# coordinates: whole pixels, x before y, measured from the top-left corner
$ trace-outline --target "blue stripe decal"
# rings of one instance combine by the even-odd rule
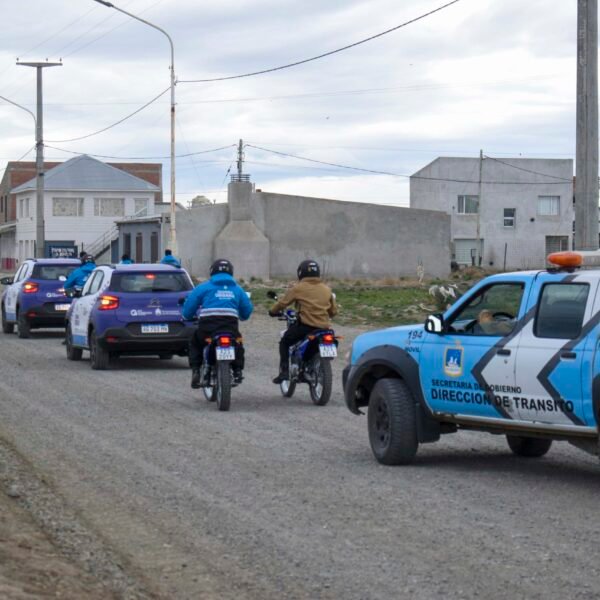
[[[73,341],[73,345],[85,347],[87,347],[87,336],[85,335],[73,335],[72,337]]]

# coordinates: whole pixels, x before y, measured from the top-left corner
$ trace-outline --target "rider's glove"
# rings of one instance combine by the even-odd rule
[[[275,311],[269,310],[268,314],[269,314],[270,317],[277,317],[281,316],[282,313],[279,311]]]

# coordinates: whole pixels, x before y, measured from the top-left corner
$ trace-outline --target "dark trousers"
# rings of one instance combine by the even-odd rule
[[[296,323],[287,329],[280,341],[279,347],[280,355],[280,369],[287,369],[289,356],[289,348],[298,342],[302,340],[311,333],[320,329],[312,326]]]
[[[240,338],[238,319],[231,317],[209,317],[199,320],[197,329],[190,341],[189,356],[189,364],[192,369],[200,368],[203,361],[203,355],[204,349],[207,344],[206,339],[218,333],[229,333],[235,338]],[[242,344],[236,344],[235,353],[236,357],[232,364],[234,369],[243,369],[244,365],[244,348]]]

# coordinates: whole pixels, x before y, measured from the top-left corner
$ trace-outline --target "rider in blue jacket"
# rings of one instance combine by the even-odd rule
[[[245,321],[249,318],[253,310],[253,306],[247,294],[237,283],[233,277],[233,266],[229,260],[219,259],[214,262],[210,269],[210,279],[196,287],[187,298],[182,309],[183,318],[187,320],[193,319],[197,312],[199,318],[198,327],[191,340],[189,362],[192,369],[192,376],[191,387],[195,389],[201,387],[200,372],[206,340],[216,333],[230,333],[237,338],[242,338],[239,329],[239,320]],[[236,348],[236,356],[232,365],[234,380],[238,384],[243,380],[244,352],[241,342]]]
[[[168,264],[178,268],[181,268],[181,264],[179,260],[174,256],[173,255],[171,250],[169,249],[165,249],[165,254],[159,263],[164,264]]]
[[[75,288],[83,288],[89,276],[96,266],[93,256],[89,255],[82,256],[82,265],[73,271],[71,273],[68,277],[63,286],[65,290],[71,290]]]

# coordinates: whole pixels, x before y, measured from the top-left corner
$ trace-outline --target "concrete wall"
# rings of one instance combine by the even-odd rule
[[[228,222],[229,212],[227,203],[202,206],[177,213],[176,229],[178,248],[178,255],[183,265],[193,276],[206,278],[214,256],[214,242],[220,232],[224,229]],[[167,236],[164,243],[168,243],[168,224],[163,228]]]
[[[257,192],[253,201],[255,223],[270,239],[271,277],[288,277],[294,274],[298,263],[309,256],[319,262],[326,276],[368,278],[416,276],[418,265],[423,265],[427,277],[445,276],[449,273],[450,218],[443,213],[405,208]]]
[[[450,216],[440,212],[276,194],[246,190],[249,200],[247,204],[238,197],[242,187],[230,191],[233,215],[229,214],[228,205],[204,205],[177,215],[177,233],[179,254],[184,266],[195,276],[206,277],[208,267],[217,254],[234,261],[237,277],[293,277],[298,263],[309,256],[319,261],[326,276],[345,278],[370,278],[415,276],[421,264],[427,277],[447,276],[450,268]]]
[[[545,266],[546,248],[546,236],[567,236],[570,249],[572,243],[573,203],[573,161],[569,159],[502,159],[503,163],[490,159],[483,159],[482,198],[480,209],[480,236],[483,241],[483,266],[503,267],[506,247],[506,269],[536,268]],[[410,182],[410,207],[442,211],[451,216],[451,241],[476,238],[477,215],[458,214],[458,195],[478,195],[479,158],[442,157],[437,159],[412,176]],[[560,214],[556,216],[541,216],[537,210],[539,196],[560,196]],[[503,222],[504,208],[516,208],[516,224],[514,228],[506,228]],[[508,183],[490,183],[486,182],[512,182]]]

